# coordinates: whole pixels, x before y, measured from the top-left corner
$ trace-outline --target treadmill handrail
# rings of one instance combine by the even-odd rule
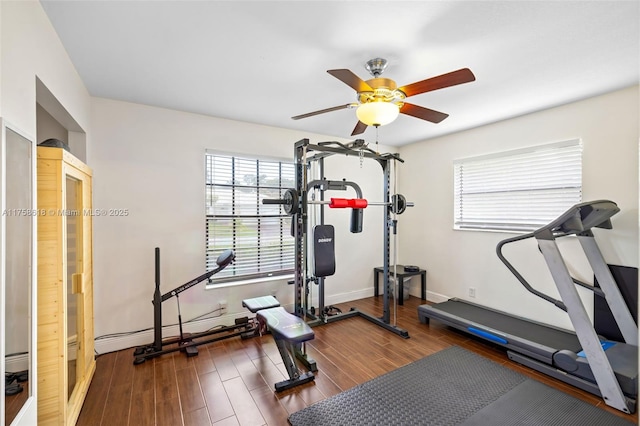
[[[541,239],[552,239],[564,236],[584,233],[590,231],[592,227],[608,229],[612,229],[611,217],[618,213],[620,210],[615,202],[603,199],[575,204],[550,223],[534,231],[536,238]]]
[[[529,283],[511,264],[502,253],[502,247],[506,244],[523,240],[534,237],[536,235],[532,232],[500,241],[495,249],[498,257],[526,289],[533,294],[553,304],[566,312],[567,308],[563,302],[552,297],[532,287]]]

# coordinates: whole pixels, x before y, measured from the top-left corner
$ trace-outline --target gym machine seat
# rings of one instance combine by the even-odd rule
[[[267,309],[281,306],[278,301],[275,297],[271,296],[262,296],[250,299],[246,299],[242,301],[242,306],[249,310],[250,312],[255,313],[263,309]]]
[[[313,381],[315,377],[312,371],[301,373],[295,362],[295,345],[305,342],[314,338],[314,333],[310,326],[300,318],[287,312],[283,307],[274,307],[276,308],[264,309],[257,311],[257,317],[261,330],[265,325],[273,336],[280,354],[283,360],[286,369],[289,375],[289,379],[275,384],[275,390],[279,392],[306,383]]]

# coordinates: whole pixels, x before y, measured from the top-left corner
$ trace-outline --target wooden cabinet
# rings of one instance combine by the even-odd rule
[[[60,148],[38,147],[37,152],[38,248],[38,340],[38,425],[75,425],[95,370],[93,318],[92,218],[92,171],[72,154]]]

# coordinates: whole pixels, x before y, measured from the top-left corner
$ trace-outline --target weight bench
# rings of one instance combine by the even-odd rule
[[[275,308],[263,309],[258,311],[256,316],[260,325],[260,330],[264,326],[270,331],[273,336],[289,376],[288,380],[282,381],[275,384],[275,391],[279,392],[306,383],[313,381],[315,377],[312,371],[301,373],[295,362],[296,345],[297,345],[314,338],[314,333],[307,323],[300,318],[288,312],[282,307],[273,307]]]
[[[260,310],[272,308],[281,306],[279,302],[274,296],[263,296],[255,298],[247,299],[242,301],[242,306],[244,307],[252,313],[256,314]],[[266,326],[262,325],[257,321],[257,316],[255,321],[259,323],[255,327],[252,333],[242,337],[244,338],[247,337],[258,336],[266,333]]]
[[[271,296],[263,296],[250,299],[246,299],[242,301],[242,306],[249,310],[251,313],[256,313],[261,310],[270,308],[279,307],[280,305],[278,301],[275,297]]]

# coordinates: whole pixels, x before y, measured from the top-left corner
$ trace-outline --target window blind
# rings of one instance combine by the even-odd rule
[[[294,187],[294,164],[281,161],[246,158],[229,155],[206,153],[205,163],[206,175],[205,189],[206,197],[206,269],[210,270],[216,267],[216,259],[223,250],[230,249],[234,250],[236,257],[232,264],[213,277],[212,284],[269,276],[289,274],[293,272],[294,262],[294,239],[290,235],[291,217],[286,214],[280,205],[262,205],[262,198],[282,198],[284,192],[288,188]]]
[[[579,139],[550,144],[485,156],[463,159],[454,161],[454,229],[478,229],[519,231],[530,232],[548,223],[573,205],[582,201],[582,145]]]

